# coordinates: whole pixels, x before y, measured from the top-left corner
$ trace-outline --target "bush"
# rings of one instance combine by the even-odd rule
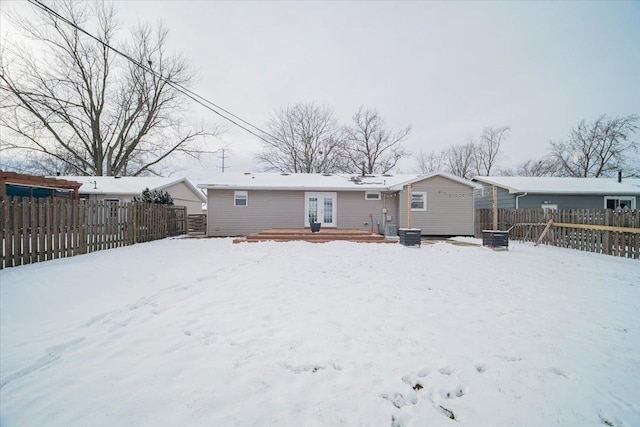
[[[134,201],[138,202],[158,204],[164,204],[173,205],[173,200],[167,191],[161,190],[162,191],[154,190],[152,191],[147,188],[142,192],[141,196],[135,196]]]

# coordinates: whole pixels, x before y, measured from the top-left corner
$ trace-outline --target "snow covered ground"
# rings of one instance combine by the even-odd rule
[[[323,244],[289,243],[232,244],[230,239],[170,239],[0,271],[0,425],[5,426],[135,426],[205,425],[350,426],[640,426],[640,262],[570,250],[513,243],[509,252],[440,242],[419,248],[339,242]]]

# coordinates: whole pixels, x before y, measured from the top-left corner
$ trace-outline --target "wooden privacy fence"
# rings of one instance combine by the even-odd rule
[[[610,209],[600,210],[559,210],[555,211],[538,209],[498,209],[498,230],[509,230],[510,240],[529,241],[557,246],[630,258],[640,259],[640,210],[615,211]],[[476,211],[475,233],[476,237],[482,237],[482,230],[489,230],[493,228],[492,222],[493,214],[492,209],[480,209]]]
[[[16,266],[82,254],[175,236],[186,233],[187,222],[186,207],[132,202],[123,203],[102,201],[52,199],[10,198],[0,200],[0,239],[1,251],[0,268]]]
[[[189,214],[188,217],[188,233],[194,235],[206,235],[207,229],[206,231],[207,221],[206,223],[207,218],[206,214]]]

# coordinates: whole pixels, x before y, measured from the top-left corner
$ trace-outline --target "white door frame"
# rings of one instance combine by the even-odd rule
[[[309,228],[309,215],[310,211],[309,206],[309,199],[315,196],[318,200],[318,219],[324,227],[337,227],[337,192],[305,192],[304,226]],[[329,198],[332,200],[332,211],[326,215],[324,211],[324,199]],[[327,221],[328,218],[332,221]]]

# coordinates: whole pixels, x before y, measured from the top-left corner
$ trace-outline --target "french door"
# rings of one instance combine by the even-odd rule
[[[336,227],[337,199],[337,193],[333,192],[307,192],[305,195],[305,214],[304,223],[306,227],[310,226],[310,222],[319,222],[326,227]]]

